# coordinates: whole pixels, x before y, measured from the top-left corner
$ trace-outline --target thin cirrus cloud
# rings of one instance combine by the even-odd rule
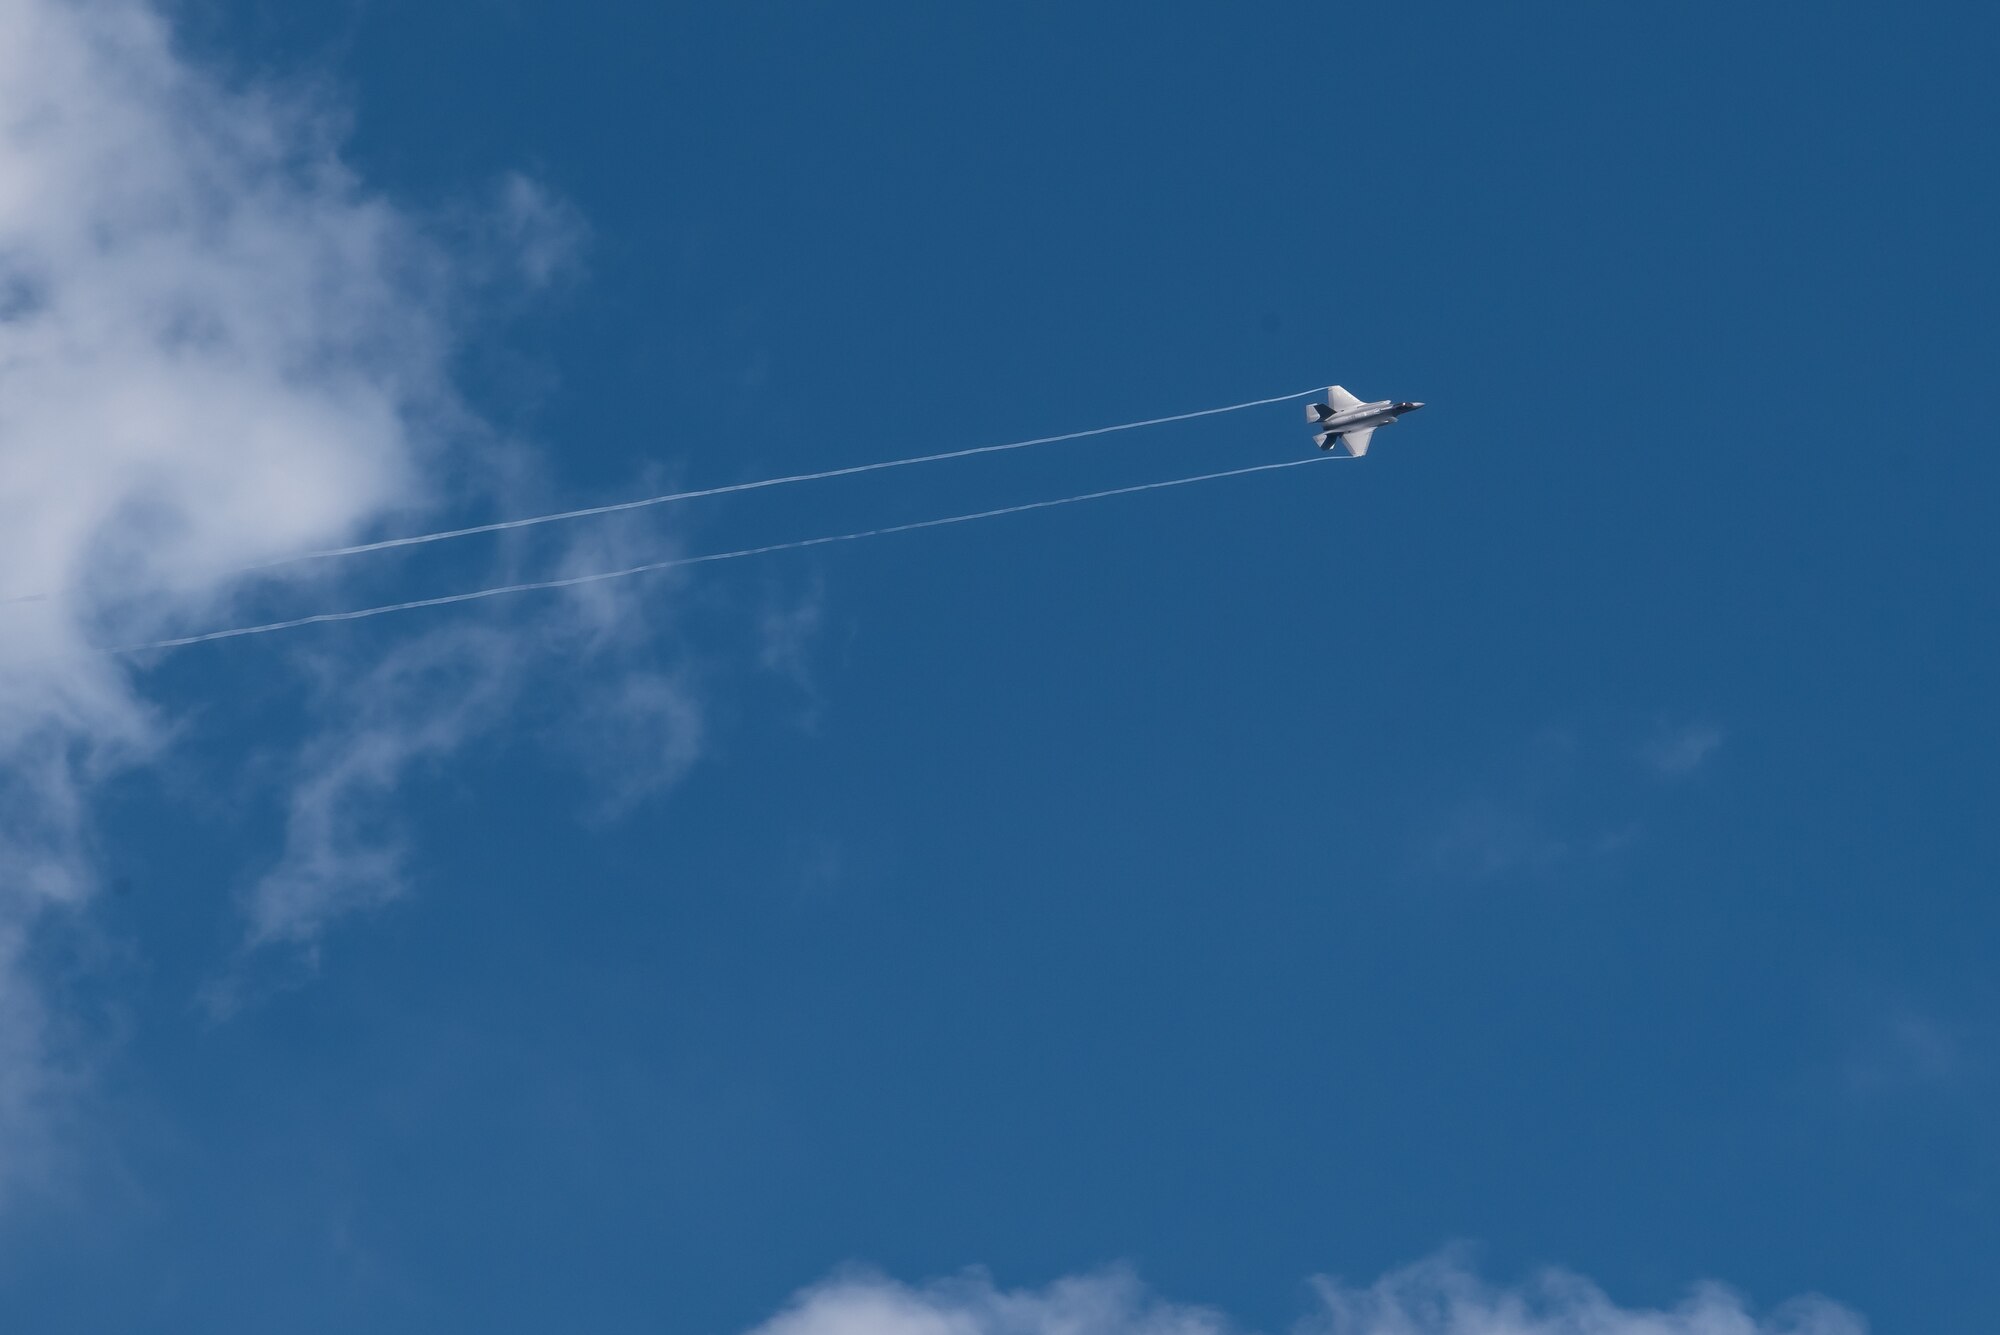
[[[1722,727],[1700,720],[1658,727],[1633,751],[1608,742],[1603,725],[1586,729],[1555,727],[1543,729],[1502,760],[1480,786],[1443,810],[1426,831],[1422,862],[1429,872],[1474,879],[1506,875],[1541,875],[1561,867],[1597,865],[1626,853],[1644,840],[1651,815],[1669,796],[1672,786],[1693,779],[1727,739]]]
[[[1966,1044],[1953,1027],[1939,1018],[1905,1005],[1896,1005],[1864,1027],[1853,1042],[1841,1066],[1844,1083],[1849,1092],[1857,1096],[1881,1096],[1903,1091],[1947,1089],[1962,1083],[1976,1072]]]
[[[1292,1327],[1293,1335],[1866,1335],[1866,1322],[1841,1304],[1808,1294],[1761,1315],[1737,1294],[1719,1284],[1698,1285],[1670,1309],[1624,1308],[1584,1277],[1553,1269],[1520,1286],[1486,1283],[1460,1259],[1448,1253],[1392,1273],[1364,1287],[1324,1278],[1314,1281],[1316,1307]],[[838,1276],[798,1294],[787,1309],[755,1328],[751,1335],[1230,1335],[1243,1329],[1213,1309],[1173,1303],[1153,1294],[1127,1270],[1064,1278],[1042,1289],[1006,1290],[979,1273],[915,1287],[863,1272]]]
[[[1708,722],[1697,721],[1663,729],[1642,749],[1642,757],[1655,773],[1666,779],[1682,778],[1695,773],[1724,742],[1725,734],[1722,729]]]

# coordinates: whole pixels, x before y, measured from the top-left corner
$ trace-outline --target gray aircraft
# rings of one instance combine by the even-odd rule
[[[1327,391],[1328,403],[1309,405],[1306,410],[1309,421],[1322,428],[1314,439],[1322,450],[1331,450],[1340,445],[1350,456],[1359,457],[1366,453],[1375,430],[1381,426],[1393,423],[1402,415],[1423,408],[1425,403],[1388,401],[1363,402],[1337,384]]]

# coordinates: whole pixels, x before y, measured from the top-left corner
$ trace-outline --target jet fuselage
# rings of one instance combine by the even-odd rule
[[[1394,421],[1401,415],[1422,408],[1423,402],[1399,402],[1386,400],[1364,404],[1320,419],[1319,425],[1325,430],[1336,433],[1368,427],[1384,425]]]

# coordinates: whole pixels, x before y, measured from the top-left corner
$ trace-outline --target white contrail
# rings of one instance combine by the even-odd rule
[[[317,624],[359,620],[392,613],[438,607],[525,592],[560,589],[658,571],[845,542],[962,523],[1129,494],[1181,486],[1323,462],[1346,456],[1323,455],[1108,489],[939,518],[722,552],[658,561],[615,570],[494,587],[348,611],[319,614],[168,639],[116,649],[115,653],[135,653],[178,648],[206,642],[293,629]]]
[[[1316,395],[1323,391],[1315,389],[1196,411],[1035,438],[672,493],[626,501],[304,553],[245,568],[242,573],[316,559],[341,557],[639,509],[682,501],[823,480],[1056,443],[1219,415]]]
[[[250,574],[306,561],[349,556],[664,505],[675,502],[830,479],[1056,443],[1186,421],[1315,396],[1323,391],[1315,389],[1212,408],[1023,440],[677,492],[620,502],[302,553],[225,571],[228,576]],[[0,606],[48,601],[50,594],[36,593],[0,598]]]

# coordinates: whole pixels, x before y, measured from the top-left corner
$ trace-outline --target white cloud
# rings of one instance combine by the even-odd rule
[[[1850,1310],[1816,1295],[1796,1298],[1759,1317],[1737,1293],[1711,1282],[1695,1286],[1685,1299],[1670,1309],[1623,1308],[1587,1279],[1562,1270],[1547,1270],[1527,1284],[1512,1287],[1489,1284],[1449,1254],[1394,1272],[1364,1288],[1322,1278],[1315,1286],[1324,1310],[1300,1325],[1301,1335],[1546,1335],[1865,1335],[1866,1324]]]
[[[1866,1335],[1863,1320],[1838,1304],[1816,1297],[1800,1297],[1761,1317],[1729,1289],[1710,1284],[1697,1286],[1681,1304],[1662,1310],[1620,1307],[1585,1278],[1550,1270],[1526,1285],[1511,1287],[1487,1284],[1450,1255],[1397,1271],[1364,1288],[1324,1279],[1315,1282],[1319,1308],[1294,1325],[1295,1335]],[[980,1273],[915,1288],[865,1273],[840,1276],[799,1294],[787,1310],[756,1328],[752,1335],[1222,1335],[1237,1328],[1218,1312],[1154,1298],[1129,1272],[1116,1270],[1061,1280],[1041,1290],[1002,1290]]]
[[[369,521],[421,499],[432,434],[422,428],[455,412],[442,364],[449,341],[437,297],[445,281],[442,263],[403,217],[359,188],[308,111],[217,87],[176,58],[161,20],[138,0],[0,0],[0,290],[10,294],[0,321],[0,566],[8,595],[48,594],[46,601],[0,607],[0,758],[6,769],[0,867],[6,894],[73,899],[90,883],[81,845],[83,789],[94,775],[146,755],[159,731],[122,666],[88,650],[107,633],[143,636],[166,617],[221,604],[229,570],[349,536]]]
[[[448,451],[491,448],[457,400],[447,369],[474,288],[547,284],[563,271],[581,224],[529,180],[507,178],[480,217],[425,224],[369,191],[337,154],[339,116],[267,90],[231,88],[183,60],[149,0],[0,0],[0,947],[0,1191],[23,1162],[61,1062],[24,948],[49,912],[86,901],[93,886],[91,792],[106,775],[161,756],[177,725],[147,700],[134,666],[92,648],[224,620],[243,586],[231,571],[352,538],[429,504]],[[376,662],[346,658],[322,697],[327,727],[299,753],[283,858],[247,901],[251,942],[306,942],[332,915],[395,895],[401,883],[394,829],[379,818],[405,775],[472,736],[518,685],[520,668],[474,624],[394,648]],[[339,580],[338,567],[320,562],[272,575],[294,586]]]
[[[1168,1304],[1150,1296],[1139,1282],[1124,1271],[1062,1279],[1042,1290],[1002,1290],[978,1273],[917,1288],[862,1274],[839,1277],[800,1294],[787,1311],[758,1327],[753,1335],[1222,1335],[1231,1328],[1219,1315],[1197,1308]]]

